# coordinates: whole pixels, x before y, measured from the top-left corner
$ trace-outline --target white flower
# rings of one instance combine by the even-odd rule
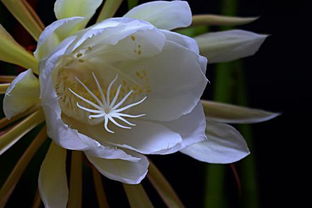
[[[83,29],[102,1],[98,0],[81,0],[73,6],[68,0],[56,0],[55,13],[58,20],[49,25],[40,35],[35,53],[36,60],[14,41],[4,29],[0,28],[0,59],[32,69],[21,73],[9,86],[4,99],[4,111],[8,119],[40,104],[43,109],[48,129],[48,135],[54,140],[41,167],[39,178],[39,188],[43,202],[48,207],[66,207],[68,196],[65,165],[67,149],[83,151],[89,160],[102,174],[111,179],[132,184],[140,183],[147,173],[148,161],[144,154],[169,154],[179,151],[201,161],[216,163],[227,163],[237,161],[249,154],[247,146],[241,135],[231,127],[218,121],[232,122],[231,118],[222,120],[223,115],[214,117],[214,113],[226,108],[225,115],[230,115],[236,110],[226,106],[210,105],[211,112],[205,112],[209,116],[206,120],[200,98],[208,81],[205,76],[207,59],[199,54],[199,49],[196,40],[168,30],[189,26],[193,22],[190,9],[186,1],[156,1],[144,4],[134,8],[121,18],[111,18],[87,28]],[[218,33],[197,38],[203,54],[214,61],[226,61],[249,55],[255,52],[263,40],[263,36],[250,40],[245,39],[233,40],[231,32],[222,34],[221,40],[222,44],[214,44]],[[43,120],[41,112],[37,111],[28,118],[26,129],[20,129],[19,137],[7,137],[0,145],[1,154],[32,128]],[[249,116],[253,119],[271,118],[273,114],[261,114]],[[38,79],[32,72],[37,73],[37,60],[39,64],[40,96]],[[239,115],[245,115],[253,111],[248,110]],[[245,47],[239,47],[241,42],[246,42]],[[54,191],[61,186],[62,192]],[[6,50],[8,46],[15,50]]]
[[[205,73],[207,61],[205,57],[200,56],[197,44],[193,39],[164,29],[160,29],[148,22],[129,17],[111,18],[66,37],[56,48],[51,47],[56,31],[60,31],[67,27],[73,28],[83,22],[83,18],[75,17],[56,21],[46,28],[39,39],[36,55],[40,60],[40,97],[48,128],[48,135],[58,144],[64,148],[84,151],[89,160],[97,167],[102,174],[112,179],[128,183],[139,183],[144,177],[147,171],[148,160],[141,154],[168,154],[178,151],[188,145],[205,140],[205,118],[200,99],[207,83]],[[170,23],[170,29],[182,26],[187,26],[191,20],[191,12],[186,2],[153,2],[154,6],[170,5],[171,11],[179,11],[181,18],[172,19]],[[110,172],[106,163],[115,163],[117,159],[127,166],[115,166],[122,174]],[[133,167],[130,173],[121,169],[129,166]],[[186,11],[177,10],[172,5],[178,6]],[[140,7],[133,10],[139,12]]]

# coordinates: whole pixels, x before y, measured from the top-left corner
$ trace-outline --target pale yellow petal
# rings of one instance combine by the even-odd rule
[[[3,61],[21,66],[25,68],[31,68],[35,73],[38,72],[38,63],[34,56],[23,48],[22,46],[18,44],[8,32],[0,25],[0,60]]]
[[[26,0],[1,0],[2,2],[13,15],[24,27],[31,35],[35,40],[38,40],[39,36],[42,31],[44,27],[43,23],[41,21],[29,4],[28,4]]]
[[[67,203],[68,199],[68,191],[66,171],[66,149],[59,146],[52,142],[43,162],[40,169],[38,181],[39,192],[44,205],[47,208],[66,208]]]
[[[28,70],[18,75],[15,80],[11,83],[6,92],[5,95],[3,102],[3,108],[5,116],[10,119],[12,117],[23,112],[39,103],[39,97],[40,91],[39,86],[39,82],[38,78],[34,76],[31,70]]]
[[[96,10],[101,4],[103,0],[57,0],[55,3],[54,8],[55,16],[59,19],[67,18],[76,16],[85,17],[89,18],[92,17]]]
[[[210,101],[206,101],[202,100],[202,102],[204,109],[205,114],[208,119],[210,119],[221,122],[230,123],[252,123],[263,122],[274,118],[279,115],[278,113],[274,113],[262,110],[245,107],[222,103]]]

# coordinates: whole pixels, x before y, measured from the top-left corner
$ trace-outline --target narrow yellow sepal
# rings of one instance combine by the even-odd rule
[[[4,84],[0,84],[0,94],[4,94],[9,86],[11,85],[6,83]]]
[[[247,24],[252,22],[259,18],[257,17],[236,17],[217,15],[193,15],[192,20],[192,26],[204,25],[221,26],[233,26]]]
[[[2,25],[0,25],[0,60],[3,61],[21,66],[25,68],[30,68],[34,71],[33,72],[38,74],[38,62],[32,54],[27,51],[13,39],[13,37],[4,29]]]
[[[130,206],[132,208],[142,207],[147,208],[153,208],[153,206],[149,198],[141,184],[130,185],[128,184],[123,184],[124,189],[126,193]]]
[[[16,77],[17,76],[3,75],[1,76],[0,77],[0,82],[3,83],[11,83]]]
[[[149,160],[150,164],[149,167],[148,178],[151,183],[156,190],[159,194],[163,200],[165,204],[169,207],[183,208],[185,207],[177,195],[174,190],[166,179],[154,164],[150,161]]]
[[[69,197],[67,207],[70,208],[81,208],[82,206],[82,162],[83,156],[81,151],[72,151],[71,163],[70,182]]]
[[[40,19],[35,12],[27,2],[26,0],[1,0],[2,2],[12,14],[23,26],[30,34],[37,41],[39,37],[44,27],[44,26]]]
[[[47,132],[46,127],[45,127],[41,129],[39,133],[26,150],[20,158],[3,185],[0,190],[0,207],[5,207],[6,204],[16,185],[19,181],[21,177],[28,165],[31,160],[39,148],[47,138]]]
[[[43,110],[39,110],[30,115],[7,132],[0,136],[0,155],[1,155],[27,133],[32,130],[36,126],[44,121],[44,115],[42,111]]]
[[[97,198],[97,203],[98,201],[99,208],[109,208],[109,206],[106,195],[102,181],[100,173],[98,172],[94,166],[92,168],[92,173],[94,185],[95,190]]]

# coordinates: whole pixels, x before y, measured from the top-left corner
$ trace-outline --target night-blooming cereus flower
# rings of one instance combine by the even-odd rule
[[[61,147],[68,149],[84,151],[87,157],[102,174],[112,179],[127,183],[139,183],[147,173],[148,162],[143,154],[169,154],[180,150],[189,145],[205,140],[205,117],[200,99],[207,83],[205,73],[207,61],[205,57],[200,56],[196,41],[188,37],[167,30],[187,26],[191,23],[191,12],[187,3],[180,0],[172,2],[153,2],[134,9],[121,18],[111,18],[82,30],[76,29],[85,24],[86,18],[80,17],[71,17],[59,20],[53,23],[44,30],[40,37],[35,55],[40,62],[40,98],[48,129],[48,135]],[[144,10],[152,6],[156,12],[152,19],[144,19]],[[164,14],[175,15],[175,19],[168,19]]]
[[[8,88],[4,100],[4,111],[8,119],[25,112],[33,113],[24,120],[28,122],[24,129],[19,128],[18,137],[6,137],[0,145],[0,154],[12,146],[19,138],[45,119],[49,136],[53,141],[42,165],[39,176],[39,188],[42,200],[47,207],[66,207],[68,193],[65,164],[66,160],[66,149],[83,151],[88,159],[102,174],[111,179],[130,184],[140,183],[147,173],[148,161],[144,154],[169,154],[179,151],[199,160],[214,163],[227,163],[239,160],[249,153],[246,143],[238,132],[228,125],[219,123],[213,116],[215,112],[208,112],[207,124],[200,98],[207,83],[205,75],[207,59],[199,54],[197,42],[193,39],[169,30],[189,26],[192,21],[191,11],[186,1],[156,1],[144,4],[134,8],[121,18],[110,18],[84,29],[87,23],[102,2],[101,0],[79,0],[80,4],[72,5],[69,0],[57,0],[55,4],[55,13],[58,20],[47,26],[38,39],[36,31],[31,34],[39,40],[35,55],[36,59],[24,50],[0,26],[0,52],[0,59],[30,69],[18,75]],[[214,61],[226,61],[252,54],[262,42],[257,40],[255,45],[254,39],[230,41],[231,32],[221,36],[222,47],[215,43],[217,34],[197,38],[198,43],[210,40],[210,44],[202,45],[201,51]],[[210,103],[213,109],[225,108]],[[43,108],[44,118],[40,110],[35,111],[39,106]],[[25,27],[32,31],[31,25],[25,23]],[[247,47],[237,47],[243,41]],[[7,42],[12,50],[5,50]],[[62,192],[54,192],[57,187]],[[231,111],[224,113],[231,116]],[[39,74],[39,79],[33,73]]]

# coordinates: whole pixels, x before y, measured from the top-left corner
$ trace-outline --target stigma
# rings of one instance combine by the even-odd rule
[[[99,96],[92,92],[79,78],[75,77],[75,79],[86,91],[93,99],[95,102],[80,95],[76,92],[69,88],[68,89],[71,93],[84,103],[83,105],[78,102],[76,103],[77,107],[82,110],[87,112],[89,114],[88,119],[103,119],[104,123],[103,125],[105,130],[110,133],[114,133],[108,126],[109,122],[110,122],[118,127],[126,129],[130,129],[134,126],[136,126],[136,124],[130,122],[126,119],[133,118],[137,118],[145,116],[145,114],[133,115],[125,113],[125,111],[138,105],[142,103],[146,100],[146,96],[140,100],[136,102],[130,104],[124,105],[124,104],[133,92],[133,90],[131,90],[122,97],[120,99],[120,92],[122,85],[120,84],[114,94],[112,94],[112,88],[114,84],[118,78],[118,73],[115,77],[109,84],[107,88],[105,93],[95,74],[92,72],[93,78],[97,87]],[[84,106],[84,104],[86,104],[92,108]],[[123,121],[123,124],[119,123]]]

